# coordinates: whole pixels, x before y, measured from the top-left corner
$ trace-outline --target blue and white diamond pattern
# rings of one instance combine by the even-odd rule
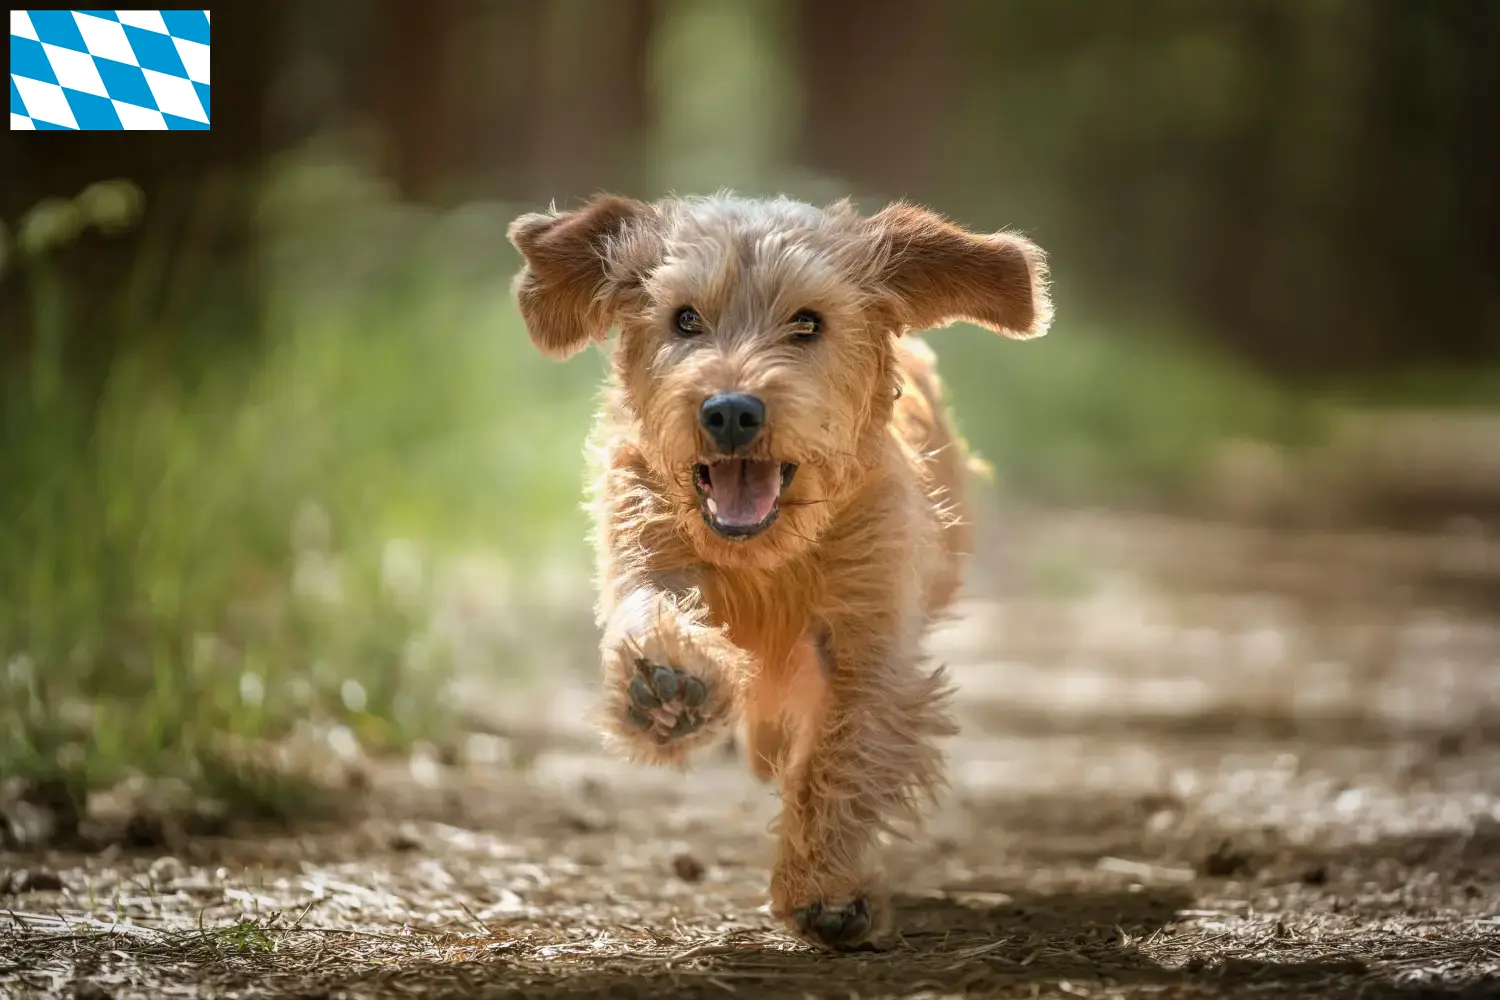
[[[15,130],[207,130],[210,126],[210,12],[206,10],[11,10],[10,15],[10,129]]]

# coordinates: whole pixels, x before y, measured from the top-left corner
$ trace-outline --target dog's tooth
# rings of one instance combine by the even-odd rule
[[[706,500],[706,505],[709,513],[713,516],[717,516],[717,504],[714,498],[708,497]]]

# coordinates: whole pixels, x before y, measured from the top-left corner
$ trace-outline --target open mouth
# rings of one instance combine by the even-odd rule
[[[761,534],[773,524],[779,515],[779,499],[795,475],[797,465],[769,460],[719,459],[695,466],[695,486],[702,499],[702,513],[706,524],[719,535],[732,539],[746,539]]]

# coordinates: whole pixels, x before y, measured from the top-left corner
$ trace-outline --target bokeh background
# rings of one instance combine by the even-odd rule
[[[57,803],[136,782],[274,816],[310,807],[291,761],[413,751],[448,760],[458,733],[490,733],[500,758],[524,758],[515,725],[474,721],[481,688],[524,707],[524,692],[594,669],[580,449],[605,361],[597,351],[559,366],[531,351],[509,293],[518,260],[503,235],[514,214],[608,189],[642,197],[715,191],[922,202],[978,230],[1022,229],[1051,253],[1059,318],[1048,339],[1017,345],[964,326],[933,335],[964,433],[998,473],[976,501],[985,536],[973,588],[1037,601],[1093,600],[1138,552],[1154,567],[1189,567],[1187,591],[1261,565],[1248,588],[1307,601],[1368,601],[1378,583],[1392,621],[1433,583],[1484,623],[1500,604],[1500,59],[1500,5],[1460,0],[1135,0],[923,0],[330,0],[311,5],[267,0],[214,8],[214,130],[182,135],[8,133],[0,144],[0,772],[16,797],[54,802],[51,822],[73,822]],[[1089,639],[1094,658],[1136,656],[1129,629]],[[1249,657],[1296,659],[1249,623]],[[1168,705],[1182,689],[1155,687],[1139,697]],[[1279,572],[1299,559],[1338,576]],[[1212,643],[1197,655],[1238,663]]]

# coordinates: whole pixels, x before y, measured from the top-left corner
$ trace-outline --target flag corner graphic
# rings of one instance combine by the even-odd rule
[[[10,124],[11,130],[208,130],[211,126],[211,12],[207,10],[45,10],[15,9],[9,10]]]

